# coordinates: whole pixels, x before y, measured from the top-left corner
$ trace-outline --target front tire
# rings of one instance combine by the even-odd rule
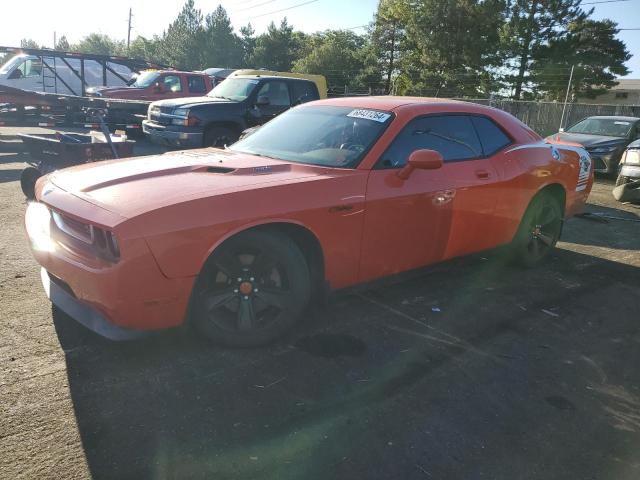
[[[217,248],[203,267],[194,290],[192,320],[198,330],[215,343],[235,347],[251,347],[268,344],[293,326],[309,303],[311,288],[309,268],[304,256],[295,242],[285,235],[273,231],[255,230],[241,233],[227,241]]]
[[[35,185],[37,181],[43,174],[39,169],[29,166],[31,167],[27,167],[22,171],[20,180],[21,188],[25,196],[29,200],[33,200],[35,197]]]
[[[237,142],[239,135],[235,131],[229,128],[220,126],[211,126],[205,132],[203,142],[205,147],[210,147],[223,148]]]
[[[543,191],[537,194],[531,201],[522,219],[511,246],[513,261],[525,267],[531,267],[538,264],[552,251],[560,237],[563,221],[563,211],[559,201],[551,194]]]

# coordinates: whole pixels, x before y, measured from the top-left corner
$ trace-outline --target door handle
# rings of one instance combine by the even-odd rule
[[[475,173],[476,177],[480,179],[489,179],[490,177],[490,172],[489,172],[485,170],[476,170]]]

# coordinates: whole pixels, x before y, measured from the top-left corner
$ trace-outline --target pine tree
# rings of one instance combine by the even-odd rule
[[[242,62],[242,46],[240,40],[233,30],[230,19],[225,9],[220,4],[215,11],[206,16],[203,38],[204,42],[202,53],[202,61],[203,67],[239,67]]]
[[[193,70],[201,68],[201,57],[199,53],[202,47],[203,39],[203,17],[201,11],[195,8],[194,0],[187,0],[175,21],[170,25],[162,37],[160,53],[164,61],[175,67],[188,70]]]
[[[535,58],[545,46],[561,37],[571,22],[578,22],[583,20],[594,11],[584,12],[580,7],[581,0],[511,0],[507,10],[506,20],[502,30],[502,52],[509,65],[516,73],[506,77],[513,87],[513,98],[520,99],[528,81],[528,73]]]
[[[562,100],[565,96],[572,65],[574,70],[571,84],[572,97],[594,98],[616,84],[615,77],[629,74],[624,62],[632,58],[623,42],[615,37],[618,32],[617,24],[610,20],[599,21],[587,19],[581,19],[568,25],[567,34],[558,40],[551,41],[549,45],[540,49],[531,67],[531,78],[539,90],[545,92],[547,99]]]

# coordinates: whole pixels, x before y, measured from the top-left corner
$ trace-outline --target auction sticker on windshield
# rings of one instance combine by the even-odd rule
[[[357,109],[349,113],[347,116],[353,118],[358,118],[372,120],[377,122],[382,123],[386,122],[391,115],[387,113],[382,112],[373,110]]]

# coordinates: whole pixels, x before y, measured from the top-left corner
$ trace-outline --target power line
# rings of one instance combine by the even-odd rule
[[[619,3],[631,1],[632,0],[602,0],[598,1],[581,3],[581,5],[592,5],[596,4],[613,3]]]
[[[289,7],[274,11],[246,18],[245,19],[245,20],[249,20],[281,12],[286,11],[304,6],[318,1],[320,0],[309,0],[309,1],[294,5]]]
[[[268,3],[272,3],[276,0],[267,0],[267,1],[246,7],[242,8],[236,11],[239,12],[244,11],[259,7],[265,5],[270,4]]]

